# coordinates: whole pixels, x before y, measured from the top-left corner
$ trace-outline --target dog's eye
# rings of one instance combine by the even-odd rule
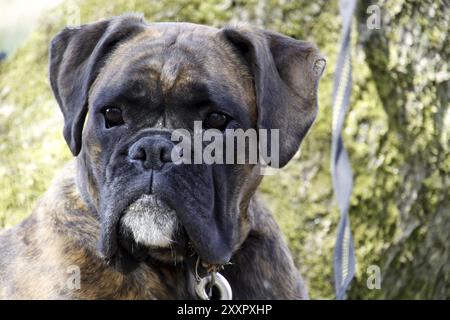
[[[205,120],[206,127],[215,129],[224,130],[229,121],[230,120],[228,116],[222,113],[215,112],[211,112],[213,113],[208,114]]]
[[[111,107],[106,109],[105,109],[104,113],[106,128],[109,128],[120,125],[124,123],[121,109],[115,107]]]

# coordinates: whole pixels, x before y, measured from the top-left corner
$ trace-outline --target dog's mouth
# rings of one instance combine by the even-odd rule
[[[119,232],[120,236],[131,236],[137,244],[143,245],[152,248],[165,248],[170,246],[174,241],[174,234],[178,227],[178,220],[175,211],[164,202],[153,195],[143,195],[126,209],[120,220],[119,227]]]
[[[183,261],[187,258],[200,257],[182,224],[178,218],[176,212],[164,201],[155,195],[144,194],[126,209],[120,219],[118,227],[118,238],[120,246],[129,253],[132,257],[138,261],[144,261],[149,258],[162,262],[176,264]]]
[[[226,192],[221,192],[220,197],[216,191],[220,186],[215,185],[211,168],[202,166],[190,166],[188,176],[186,167],[180,166],[171,167],[171,174],[155,173],[152,184],[152,193],[143,193],[143,183],[146,179],[136,180],[143,182],[130,185],[126,190],[125,197],[109,185],[100,204],[101,222],[99,245],[99,254],[108,262],[114,260],[115,256],[120,255],[119,249],[124,249],[138,260],[144,260],[147,256],[160,255],[162,251],[171,254],[179,261],[190,254],[198,255],[202,261],[210,265],[224,265],[231,259],[238,218],[229,203]],[[188,185],[195,184],[195,188],[189,188]],[[120,186],[119,190],[123,190],[124,186]],[[218,175],[218,182],[222,176]],[[126,181],[122,182],[127,185]]]
[[[183,243],[185,240],[180,236],[183,231],[178,219],[175,211],[165,202],[156,196],[152,195],[144,194],[127,208],[124,211],[120,219],[118,229],[119,236],[118,237],[121,247],[128,251],[134,258],[141,261],[150,256],[159,260],[176,259],[180,260],[184,255],[179,253],[181,247],[186,247]]]

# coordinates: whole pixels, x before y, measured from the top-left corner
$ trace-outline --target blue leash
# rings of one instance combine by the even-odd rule
[[[342,40],[335,73],[333,92],[333,122],[332,135],[331,168],[334,190],[340,211],[340,218],[334,252],[334,266],[336,298],[339,300],[345,299],[346,291],[355,273],[355,261],[353,241],[348,212],[353,183],[352,172],[348,156],[343,143],[341,133],[349,103],[351,93],[352,79],[351,75],[352,71],[351,60],[351,30],[353,14],[356,4],[356,0],[340,0],[339,5],[343,25],[342,30]]]

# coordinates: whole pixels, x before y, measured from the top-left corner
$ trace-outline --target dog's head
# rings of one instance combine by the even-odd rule
[[[198,121],[222,134],[229,128],[279,129],[279,165],[284,166],[295,153],[315,117],[317,109],[316,96],[318,82],[325,62],[313,45],[271,32],[244,27],[218,29],[187,23],[162,23],[146,24],[140,16],[126,15],[74,28],[66,28],[52,40],[50,54],[50,84],[64,116],[64,136],[78,163],[78,184],[83,197],[98,215],[100,222],[99,252],[107,259],[113,258],[121,247],[138,259],[173,248],[185,248],[187,242],[205,263],[225,264],[248,234],[250,226],[247,210],[251,198],[261,180],[259,164],[175,164],[171,157],[174,145],[170,135],[175,129],[194,130],[194,121]]]

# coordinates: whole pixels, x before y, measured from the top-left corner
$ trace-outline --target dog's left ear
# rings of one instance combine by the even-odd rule
[[[124,15],[81,26],[76,28],[65,28],[52,39],[50,48],[49,71],[50,84],[64,117],[64,137],[73,155],[77,156],[81,149],[81,141],[83,125],[88,111],[88,93],[91,86],[108,57],[118,45],[134,36],[144,29],[143,15],[127,14]]]
[[[240,27],[236,28],[226,28],[221,31],[221,35],[228,41],[248,66],[254,78],[254,82],[258,113],[258,129],[268,129],[270,138],[270,129],[279,129],[279,165],[274,167],[283,167],[294,155],[298,149],[303,138],[314,121],[317,111],[317,93],[318,83],[326,64],[325,60],[320,54],[314,45],[308,42],[301,41],[273,32],[250,28]]]

